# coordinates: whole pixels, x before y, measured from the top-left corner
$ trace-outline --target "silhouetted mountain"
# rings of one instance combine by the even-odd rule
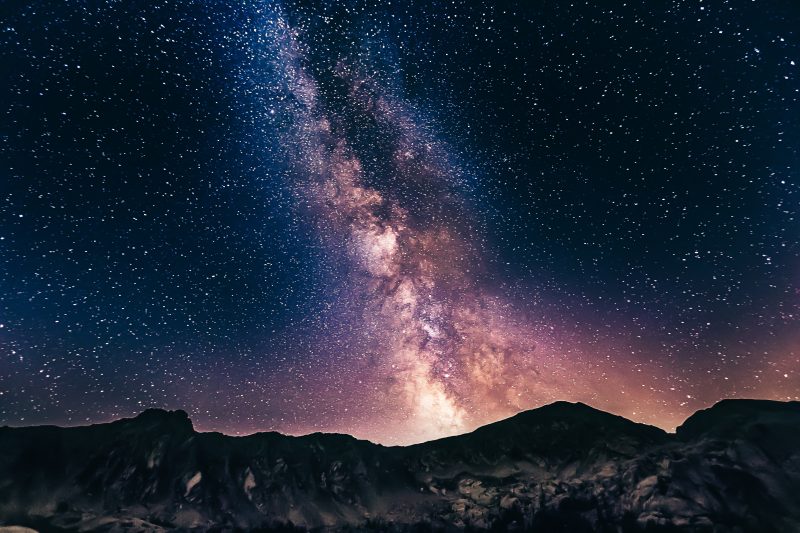
[[[0,429],[0,524],[25,526],[44,531],[277,530],[332,530],[447,531],[463,529],[505,531],[648,531],[785,532],[800,531],[800,404],[749,400],[727,400],[693,415],[673,434],[578,404],[558,402],[478,429],[471,433],[407,447],[385,447],[344,435],[318,433],[298,438],[267,432],[244,437],[195,432],[186,412],[151,409],[134,418],[85,427],[65,428],[50,426]]]

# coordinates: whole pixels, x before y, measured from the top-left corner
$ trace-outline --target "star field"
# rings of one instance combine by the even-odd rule
[[[414,442],[466,431],[516,412],[558,400],[577,401],[671,430],[692,412],[727,396],[800,400],[800,34],[800,7],[789,1],[693,1],[652,4],[437,2],[108,2],[10,2],[2,16],[2,172],[0,190],[0,424],[80,424],[133,415],[148,407],[185,408],[199,428],[230,433],[338,431],[389,444]]]

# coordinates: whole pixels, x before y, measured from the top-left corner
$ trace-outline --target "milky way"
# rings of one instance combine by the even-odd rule
[[[110,2],[91,7],[18,8],[8,25],[9,63],[15,65],[5,130],[11,156],[2,209],[4,262],[0,423],[78,423],[131,415],[148,405],[188,409],[199,428],[240,434],[273,429],[286,432],[341,431],[385,443],[407,443],[456,434],[553,400],[577,400],[670,430],[693,410],[730,395],[797,399],[799,273],[798,224],[796,36],[775,20],[798,14],[790,5],[773,8],[782,16],[695,8],[605,10],[595,6],[498,9],[488,5],[328,6],[250,2],[238,5],[160,3],[143,9]],[[58,35],[34,32],[37,21],[60,28]],[[760,76],[747,91],[739,87],[750,76]]]
[[[389,427],[375,427],[370,437],[392,442],[414,442],[467,431],[479,425],[587,388],[587,380],[567,374],[568,357],[541,350],[547,337],[535,331],[534,325],[520,318],[508,298],[487,286],[488,275],[476,232],[470,228],[470,213],[458,193],[457,177],[462,173],[451,166],[445,147],[419,130],[413,114],[369,76],[360,75],[359,69],[340,61],[334,74],[347,91],[337,115],[326,113],[314,80],[304,71],[295,32],[280,18],[272,35],[280,47],[281,69],[291,105],[292,127],[281,143],[290,148],[298,202],[308,206],[304,214],[314,223],[324,245],[346,269],[344,296],[333,304],[334,312],[346,316],[348,324],[357,326],[346,334],[346,346],[359,345],[375,356],[375,364],[362,370],[381,382],[387,396],[382,400],[393,412]],[[365,116],[373,125],[373,142],[387,146],[379,175],[367,185],[365,164],[349,143],[345,116]],[[367,418],[366,428],[377,423]],[[370,397],[371,391],[356,392]]]
[[[353,319],[364,326],[357,334],[365,336],[381,359],[378,371],[389,373],[391,391],[398,397],[399,412],[410,419],[409,437],[413,439],[463,431],[472,419],[464,404],[471,399],[491,414],[518,406],[519,383],[508,377],[510,367],[519,368],[523,384],[532,377],[534,346],[529,337],[512,330],[474,278],[480,267],[480,257],[470,245],[469,235],[456,229],[459,215],[445,212],[450,199],[443,197],[449,168],[439,168],[430,153],[438,147],[417,137],[410,124],[396,132],[389,170],[399,181],[416,183],[415,193],[430,196],[421,200],[430,206],[413,215],[389,193],[364,185],[362,163],[327,118],[315,116],[308,165],[311,182],[303,185],[330,243],[342,242],[346,258],[353,266],[348,298],[360,303]],[[347,80],[353,97],[382,128],[390,129],[406,118],[381,94],[359,97],[361,91],[370,91],[370,79]],[[314,112],[313,90],[306,81],[301,102]]]

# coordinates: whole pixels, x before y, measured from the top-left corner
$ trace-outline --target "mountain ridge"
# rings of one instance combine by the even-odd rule
[[[374,530],[660,531],[767,532],[800,531],[800,402],[736,400],[720,402],[689,417],[674,434],[578,403],[558,402],[524,412],[464,434],[407,446],[385,446],[344,434],[316,433],[294,437],[266,431],[240,437],[195,430],[187,412],[149,409],[136,416],[102,424],[64,428],[56,426],[1,427],[0,437],[0,525],[34,527],[42,531],[297,530],[346,531],[370,528]]]
[[[406,448],[443,440],[456,438],[471,434],[493,426],[514,420],[545,410],[565,407],[586,408],[591,411],[619,419],[638,426],[650,428],[667,435],[678,435],[678,429],[684,427],[689,420],[708,411],[714,412],[726,406],[735,404],[739,405],[784,406],[800,409],[800,401],[788,401],[742,398],[725,398],[705,408],[699,409],[689,416],[673,431],[668,431],[655,425],[634,421],[623,416],[599,409],[583,402],[574,402],[560,400],[534,408],[524,410],[502,419],[479,426],[471,431],[410,444],[388,445],[340,432],[317,431],[301,434],[289,434],[274,430],[261,430],[245,434],[232,434],[217,430],[196,430],[187,410],[150,407],[133,416],[123,417],[104,422],[70,425],[47,424],[21,425],[2,425],[0,429],[16,429],[49,428],[65,429],[88,428],[130,421],[160,418],[187,421],[195,432],[205,434],[217,434],[233,438],[243,438],[266,434],[272,434],[290,438],[301,438],[316,435],[344,436],[386,448]]]
[[[157,418],[179,420],[187,419],[196,433],[211,433],[233,438],[241,438],[264,434],[274,434],[290,438],[300,438],[315,435],[344,435],[360,441],[364,441],[387,448],[404,448],[441,440],[455,438],[470,434],[493,425],[513,420],[526,414],[566,406],[581,408],[587,408],[592,411],[625,420],[631,423],[652,428],[667,434],[676,434],[653,425],[634,421],[613,413],[599,409],[583,402],[571,402],[563,400],[560,400],[537,407],[520,411],[505,418],[479,426],[468,432],[445,436],[425,441],[408,444],[384,444],[347,433],[334,431],[314,431],[309,433],[297,434],[283,433],[277,430],[257,430],[252,433],[240,434],[234,434],[212,429],[208,430],[196,430],[190,414],[185,409],[172,409],[156,407],[148,407],[136,415],[120,417],[103,422],[96,422],[84,424],[64,425],[49,423],[26,425],[1,425],[0,429],[16,429],[49,428],[67,429],[88,428],[130,421],[153,419]],[[770,400],[750,400],[746,399],[742,401],[761,401],[781,403],[793,403]],[[706,409],[713,408],[715,404]]]

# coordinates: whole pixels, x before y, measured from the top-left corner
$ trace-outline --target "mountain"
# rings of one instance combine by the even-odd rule
[[[84,427],[66,428],[53,427],[0,428],[0,526],[20,526],[42,531],[101,531],[118,532],[183,530],[340,531],[447,531],[470,530],[568,532],[696,531],[701,532],[800,532],[800,403],[728,399],[692,416],[672,434],[579,404],[559,402],[483,427],[471,433],[406,447],[385,447],[344,435],[318,433],[297,438],[268,432],[242,437],[196,432],[185,411],[148,410],[134,418]]]

